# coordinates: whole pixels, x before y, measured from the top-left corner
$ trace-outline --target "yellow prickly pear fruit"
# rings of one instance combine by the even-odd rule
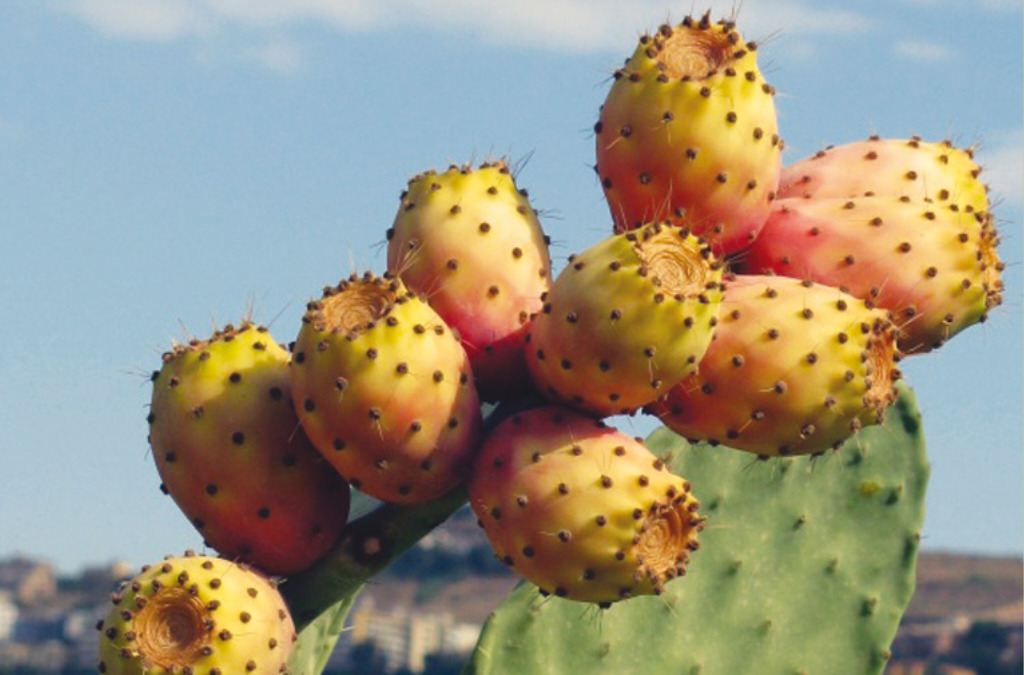
[[[277,675],[284,671],[296,636],[292,618],[274,582],[260,572],[241,564],[222,559],[186,553],[184,557],[172,557],[146,568],[112,595],[112,608],[98,627],[100,634],[98,670],[106,675],[165,675],[188,673],[216,675]]]
[[[271,574],[292,574],[310,566],[334,544],[347,520],[350,495],[349,486],[332,471],[300,428],[291,400],[289,352],[274,341],[266,329],[246,322],[237,327],[229,325],[211,337],[181,345],[164,354],[162,368],[154,373],[149,438],[163,488],[175,501],[210,546],[226,557],[248,562]]]
[[[604,606],[634,596],[659,594],[669,580],[685,573],[690,554],[698,548],[697,535],[704,525],[697,513],[699,504],[686,480],[673,474],[644,444],[581,413],[552,405],[524,411],[501,422],[485,440],[468,486],[469,501],[498,558],[545,593]]]
[[[757,44],[744,41],[731,21],[711,22],[707,14],[698,20],[688,17],[676,26],[663,25],[656,34],[643,36],[632,56],[618,72],[595,125],[597,170],[618,232],[655,220],[682,218],[695,233],[706,238],[717,255],[729,255],[749,245],[765,221],[778,184],[782,145],[778,133],[773,87],[764,80],[757,64]]]
[[[302,426],[320,452],[356,488],[382,501],[409,504],[430,501],[451,490],[468,476],[483,420],[469,359],[457,336],[423,298],[409,291],[398,279],[368,274],[352,277],[333,288],[326,289],[322,298],[310,303],[293,350],[292,377],[295,404]]]

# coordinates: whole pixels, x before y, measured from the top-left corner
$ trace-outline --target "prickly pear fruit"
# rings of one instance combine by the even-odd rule
[[[778,198],[857,198],[867,196],[907,197],[913,200],[935,202],[936,207],[954,205],[962,212],[981,215],[988,211],[987,187],[978,179],[982,169],[974,162],[972,150],[955,148],[947,141],[938,143],[924,142],[918,137],[907,139],[883,139],[873,135],[868,140],[833,146],[781,169]]]
[[[876,196],[852,198],[778,199],[766,226],[740,264],[739,271],[755,274],[773,273],[839,287],[857,297],[892,312],[899,328],[898,348],[905,354],[921,354],[937,347],[962,330],[985,319],[990,308],[1000,304],[1003,285],[999,275],[1003,267],[997,253],[998,238],[989,214],[971,213],[950,202],[940,204],[902,198]]]
[[[577,255],[559,275],[546,297],[542,311],[533,318],[527,337],[527,363],[539,390],[554,400],[597,415],[629,413],[661,396],[674,384],[694,372],[710,341],[720,306],[722,267],[703,241],[682,228],[654,222],[634,231],[613,235]]]
[[[100,623],[99,672],[109,675],[159,675],[180,673],[277,675],[286,671],[286,663],[296,637],[292,619],[274,582],[260,572],[236,562],[188,553],[183,557],[171,557],[147,568],[111,596],[113,606],[105,620]]]
[[[868,308],[864,302],[835,288],[783,277],[737,275],[726,282],[721,317],[711,344],[697,372],[674,387],[665,398],[647,408],[669,428],[687,438],[716,442],[763,456],[818,453],[837,446],[863,426],[881,422],[886,409],[896,398],[895,329],[883,310]]]
[[[698,504],[687,481],[671,473],[639,440],[631,438],[583,414],[553,405],[517,413],[500,423],[485,440],[468,486],[469,500],[498,558],[547,593],[580,601],[606,605],[633,596],[658,594],[668,580],[684,573],[690,553],[697,549],[697,534],[703,525],[697,514]]]
[[[236,328],[229,325],[206,340],[196,340],[164,353],[162,369],[154,373],[149,438],[163,486],[203,536],[208,545],[228,557],[248,562],[272,574],[291,574],[310,566],[335,543],[345,523],[349,508],[350,487],[330,469],[299,427],[292,403],[288,352],[262,328],[246,322]]]
[[[530,315],[540,310],[541,296],[550,286],[551,268],[545,235],[525,190],[518,189],[506,161],[497,161],[476,168],[453,166],[443,173],[429,171],[411,178],[388,236],[388,269],[414,292],[423,295],[450,327],[457,331],[468,354],[481,398],[492,401],[528,390],[530,384],[524,363],[522,339]]]
[[[781,163],[781,142],[778,135],[773,86],[766,83],[757,65],[757,44],[744,42],[732,21],[711,22],[707,13],[699,21],[689,17],[677,26],[664,25],[655,35],[644,35],[631,58],[617,72],[596,124],[596,166],[617,230],[622,231],[653,220],[685,217],[691,230],[709,240],[716,254],[730,254],[748,245],[763,224],[776,190]]]
[[[399,279],[365,274],[325,290],[322,299],[310,303],[293,349],[292,374],[295,404],[303,427],[315,446],[354,487],[378,499],[393,503],[421,503],[441,496],[468,476],[482,421],[470,363],[460,341],[426,301],[406,289]]]

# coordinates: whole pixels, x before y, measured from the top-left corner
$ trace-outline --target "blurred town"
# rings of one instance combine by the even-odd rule
[[[413,548],[363,590],[325,672],[329,675],[453,675],[460,672],[488,615],[518,581],[496,560],[465,509]],[[1022,620],[1024,616],[1024,567],[1020,558],[973,556],[926,552],[919,558],[917,590],[893,646],[886,675],[1019,675],[1022,671]],[[51,564],[23,555],[0,559],[0,675],[77,675],[96,672],[97,634],[94,626],[108,611],[110,594],[120,581],[138,573],[122,563],[97,566],[68,577],[58,575]]]

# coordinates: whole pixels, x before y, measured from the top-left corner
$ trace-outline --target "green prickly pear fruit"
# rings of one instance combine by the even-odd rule
[[[722,267],[704,242],[684,229],[665,223],[652,223],[634,231],[613,235],[572,258],[547,293],[542,311],[533,317],[527,339],[527,363],[539,390],[554,400],[600,416],[632,412],[667,392],[674,384],[695,371],[710,341],[719,310]]]
[[[664,398],[646,409],[683,437],[720,443],[763,456],[820,453],[837,446],[862,427],[882,422],[886,408],[896,399],[896,331],[887,313],[835,288],[783,277],[737,275],[726,282],[721,317],[711,344],[696,373],[679,383]]]
[[[654,220],[682,218],[692,230],[707,239],[717,254],[728,255],[747,246],[760,230],[776,191],[781,163],[781,149],[772,88],[764,79],[757,64],[757,45],[743,40],[731,21],[711,22],[707,13],[699,20],[688,17],[678,26],[663,25],[655,35],[643,35],[633,55],[618,72],[595,125],[597,169],[618,232]]]
[[[950,202],[945,204],[885,196],[851,198],[791,198],[777,200],[762,234],[746,253],[738,271],[754,274],[779,274],[838,287],[874,305],[891,311],[899,327],[898,347],[905,355],[920,354],[934,349],[964,329],[985,320],[990,309],[1001,302],[1003,285],[1000,275],[1003,265],[997,254],[998,237],[988,212],[969,212]]]
[[[978,179],[982,169],[974,162],[972,150],[955,148],[949,141],[936,143],[923,141],[919,136],[908,139],[883,139],[872,135],[868,140],[832,146],[782,169],[778,191],[778,198],[856,198],[870,196],[889,196],[933,203],[935,207],[953,207],[964,213],[982,216],[989,210],[987,187]]]
[[[530,316],[541,308],[541,295],[550,287],[551,269],[546,238],[525,190],[518,189],[506,161],[483,164],[477,168],[453,166],[443,173],[429,171],[411,178],[388,236],[388,269],[412,291],[422,295],[453,330],[457,331],[468,354],[481,398],[490,402],[529,390],[530,382],[524,364],[522,339]]]
[[[628,597],[660,593],[666,581],[684,573],[690,553],[697,549],[697,534],[702,527],[696,500],[687,481],[671,473],[639,440],[631,438],[581,413],[548,405],[515,414],[500,423],[485,440],[468,486],[469,501],[498,558],[546,593],[605,606]]]
[[[227,557],[251,563],[272,574],[292,574],[310,566],[335,543],[347,519],[350,495],[349,485],[335,475],[299,427],[292,403],[288,352],[262,328],[246,322],[236,328],[229,325],[206,340],[195,340],[163,354],[163,367],[152,375],[153,390],[149,424],[149,438],[163,487],[199,531],[208,545]]]
[[[292,619],[275,583],[261,572],[237,562],[186,553],[185,557],[168,557],[162,562],[148,567],[111,596],[113,607],[98,627],[100,634],[98,670],[106,675],[168,675],[178,673],[277,675],[286,671],[286,663],[296,637]]]
[[[483,420],[469,360],[458,338],[425,300],[406,289],[400,280],[368,273],[361,277],[354,275],[336,287],[325,289],[322,299],[310,303],[293,349],[292,374],[295,404],[302,426],[320,452],[355,488],[385,502],[409,504],[430,501],[449,491],[468,476]]]

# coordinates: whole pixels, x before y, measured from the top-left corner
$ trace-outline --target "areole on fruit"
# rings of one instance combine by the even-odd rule
[[[678,575],[681,555],[688,551],[695,537],[695,529],[691,524],[692,516],[685,501],[669,503],[653,504],[635,544],[637,559],[642,561],[642,567],[649,579],[665,581]]]
[[[144,662],[167,669],[188,667],[197,660],[205,647],[211,642],[211,635],[208,627],[213,625],[213,616],[209,609],[200,599],[183,588],[166,588],[150,598],[135,616],[134,625],[139,653]]]
[[[986,308],[996,307],[1002,303],[1004,286],[1002,276],[1005,266],[998,254],[997,249],[1000,241],[998,233],[993,223],[995,219],[989,212],[983,220],[978,243],[978,258],[981,275],[982,285],[985,291],[985,304]]]
[[[738,36],[733,32],[724,32],[680,27],[674,30],[666,25],[653,41],[657,50],[655,58],[669,77],[680,79],[686,77],[696,80],[704,79],[721,68],[732,62]]]
[[[696,296],[707,290],[708,282],[719,282],[718,268],[709,266],[709,249],[699,240],[680,235],[680,231],[667,227],[642,230],[642,239],[635,240],[632,247],[642,268],[646,268],[650,277],[663,293],[672,296]]]
[[[865,347],[866,356],[865,379],[866,389],[864,402],[866,408],[873,408],[879,420],[883,419],[885,411],[895,399],[892,383],[900,377],[900,372],[896,366],[896,362],[899,356],[896,344],[896,330],[877,330]]]
[[[380,285],[361,284],[347,286],[321,300],[321,315],[329,329],[347,333],[359,331],[367,325],[385,317],[396,299],[396,295],[392,286]]]

